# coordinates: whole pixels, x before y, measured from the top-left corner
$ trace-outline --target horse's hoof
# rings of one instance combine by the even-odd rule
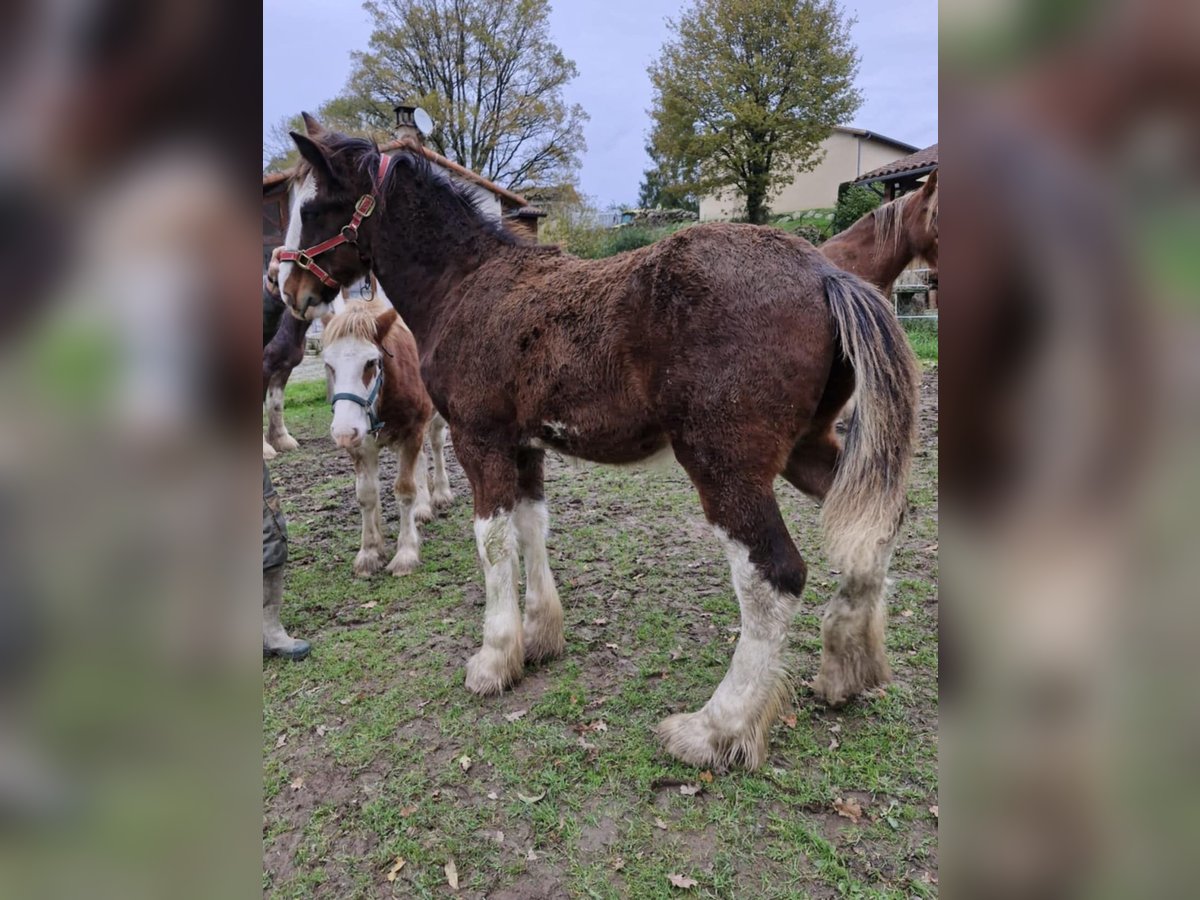
[[[356,556],[353,567],[354,576],[363,578],[369,577],[379,572],[384,566],[384,557],[377,549],[362,549]]]
[[[444,509],[452,505],[454,500],[453,493],[448,489],[444,491],[435,491],[432,496],[432,502],[435,509]]]
[[[387,567],[388,572],[395,576],[401,576],[409,574],[415,570],[419,563],[419,551],[415,548],[407,547],[398,550]]]
[[[307,641],[300,639],[293,639],[287,646],[270,647],[263,644],[263,659],[273,656],[279,656],[294,661],[302,660],[310,654],[311,646]]]
[[[432,508],[427,502],[422,505],[415,506],[413,510],[413,516],[416,521],[422,523],[432,521],[434,513]]]
[[[735,735],[721,731],[714,727],[706,713],[701,712],[670,715],[657,726],[656,733],[669,754],[687,764],[702,768],[725,769],[736,765],[751,771],[759,767],[766,754],[766,732],[757,737],[753,734]]]
[[[486,696],[498,694],[519,681],[523,674],[523,649],[517,641],[508,652],[489,647],[483,647],[469,659],[466,668],[466,686],[469,691],[480,696]]]
[[[284,434],[271,439],[269,443],[277,452],[285,452],[299,449],[299,444],[290,434],[285,432]]]
[[[264,460],[273,460],[277,454],[276,450],[264,439],[262,453]]]

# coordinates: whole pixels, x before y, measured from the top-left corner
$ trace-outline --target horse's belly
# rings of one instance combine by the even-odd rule
[[[666,455],[670,459],[670,444],[664,432],[653,426],[605,428],[583,426],[560,420],[546,420],[531,432],[525,443],[532,447],[553,451],[564,455],[602,464],[629,465],[651,462]]]

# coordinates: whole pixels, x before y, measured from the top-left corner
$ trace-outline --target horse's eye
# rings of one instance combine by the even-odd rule
[[[365,366],[365,372],[369,374],[374,372],[377,366],[377,360],[369,360]]]

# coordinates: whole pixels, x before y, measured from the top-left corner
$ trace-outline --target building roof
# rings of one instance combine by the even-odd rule
[[[900,175],[916,175],[931,171],[938,166],[938,143],[930,146],[888,163],[865,174],[856,180],[854,184],[863,184]]]
[[[898,148],[910,153],[918,151],[919,147],[869,130],[845,126],[835,126],[834,130],[882,143]]]
[[[378,147],[382,153],[389,153],[403,146],[421,153],[433,162],[454,173],[485,188],[513,205],[520,207],[528,207],[530,202],[522,196],[506,189],[488,179],[426,147],[422,146],[407,138],[402,138],[386,142]],[[287,180],[293,175],[294,168],[283,171],[263,174],[263,187],[267,188]]]

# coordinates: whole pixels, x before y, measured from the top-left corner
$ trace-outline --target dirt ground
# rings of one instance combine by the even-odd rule
[[[652,726],[669,713],[700,708],[721,679],[737,637],[737,607],[724,558],[681,469],[612,470],[548,460],[549,551],[565,609],[567,648],[565,657],[528,670],[522,682],[499,698],[476,699],[463,688],[463,666],[480,642],[483,594],[473,538],[468,485],[450,451],[455,506],[423,529],[422,566],[411,576],[355,579],[350,571],[360,529],[348,459],[331,445],[323,382],[290,385],[286,421],[302,447],[270,464],[292,531],[284,621],[292,633],[312,640],[314,655],[302,663],[264,662],[264,896],[540,898],[583,897],[904,897],[937,895],[937,367],[931,365],[923,378],[920,448],[909,493],[912,508],[893,562],[888,644],[896,679],[886,690],[836,711],[819,708],[805,687],[820,657],[819,614],[837,579],[821,555],[816,506],[780,481],[780,505],[810,569],[804,605],[792,629],[791,658],[797,702],[772,732],[769,760],[759,772],[698,772],[667,757],[656,744]],[[395,539],[395,508],[387,495],[388,534]],[[395,471],[387,453],[384,477]]]

